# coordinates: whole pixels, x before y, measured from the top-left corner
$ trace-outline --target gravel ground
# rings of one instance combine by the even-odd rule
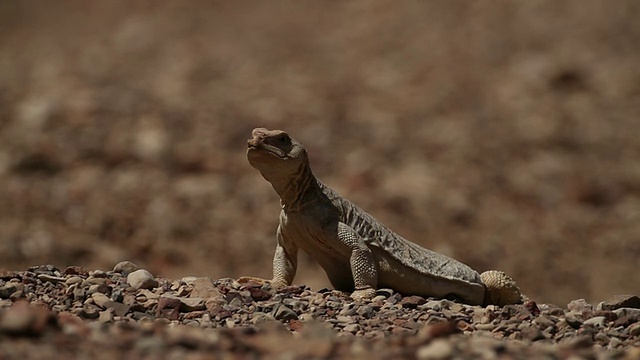
[[[176,280],[156,277],[127,260],[116,265],[112,271],[88,270],[75,266],[60,270],[51,265],[35,266],[25,271],[2,271],[0,275],[0,358],[5,359],[46,358],[116,358],[120,359],[183,358],[357,358],[377,359],[400,358],[436,359],[460,358],[631,359],[640,358],[640,296],[621,295],[593,306],[583,300],[572,301],[565,308],[549,304],[538,304],[531,300],[521,305],[479,307],[460,304],[447,300],[401,295],[387,289],[379,289],[376,298],[356,303],[345,293],[326,289],[311,291],[307,286],[292,286],[275,292],[268,284],[201,277],[187,277]]]

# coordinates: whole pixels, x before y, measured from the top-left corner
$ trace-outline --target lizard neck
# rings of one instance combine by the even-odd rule
[[[314,202],[317,197],[314,190],[320,190],[316,179],[308,163],[305,160],[301,165],[296,173],[289,177],[289,179],[278,186],[272,182],[274,188],[280,197],[283,210],[288,211],[298,211],[313,202]]]

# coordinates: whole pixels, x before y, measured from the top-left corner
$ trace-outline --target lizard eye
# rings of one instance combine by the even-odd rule
[[[286,135],[280,135],[282,136],[278,137],[278,141],[281,143],[285,144],[289,143],[289,139],[290,140],[288,136]]]

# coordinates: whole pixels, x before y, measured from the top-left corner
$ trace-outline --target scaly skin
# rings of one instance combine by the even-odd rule
[[[421,247],[399,236],[363,210],[339,195],[315,178],[311,170],[307,153],[303,146],[283,131],[258,128],[253,130],[252,137],[248,142],[247,156],[249,161],[273,187],[280,197],[282,206],[277,233],[277,243],[273,263],[273,273],[272,286],[279,287],[290,285],[296,273],[298,248],[306,251],[321,265],[333,286],[338,290],[351,291],[354,299],[372,298],[377,288],[388,287],[404,294],[449,298],[476,305],[489,304],[503,305],[521,302],[522,297],[514,281],[502,272],[490,271],[481,275],[463,263]]]

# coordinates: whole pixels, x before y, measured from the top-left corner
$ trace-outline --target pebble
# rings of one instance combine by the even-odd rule
[[[140,269],[130,273],[127,277],[127,283],[132,287],[137,290],[138,289],[152,289],[158,287],[158,281],[154,278],[152,274],[146,270]]]
[[[632,307],[633,296],[614,305],[611,299],[597,309],[582,299],[571,301],[565,308],[531,302],[521,305],[477,307],[440,299],[401,295],[384,289],[372,300],[354,302],[347,294],[332,290],[317,292],[296,285],[283,292],[275,292],[268,287],[226,279],[213,280],[205,277],[186,277],[180,280],[156,279],[144,269],[136,269],[126,277],[110,272],[76,270],[59,274],[52,267],[38,267],[27,275],[18,271],[10,281],[1,283],[0,292],[6,299],[0,301],[0,335],[7,334],[2,340],[11,344],[15,337],[29,339],[51,332],[58,337],[73,336],[72,340],[59,340],[66,345],[99,347],[103,344],[126,344],[136,357],[142,357],[135,344],[142,343],[148,351],[150,344],[159,347],[153,354],[145,353],[147,357],[161,357],[167,349],[178,347],[184,351],[221,351],[234,348],[243,357],[291,358],[318,357],[414,358],[427,359],[460,358],[632,358],[634,348],[640,345],[640,309]],[[138,272],[154,282],[153,286],[134,286],[131,276]],[[8,299],[18,293],[26,299],[15,301]],[[159,283],[172,285],[159,287]]]
[[[604,327],[606,322],[606,318],[603,316],[596,316],[589,319],[585,320],[583,324],[586,325],[594,326],[599,327]]]
[[[131,273],[140,269],[141,268],[132,262],[127,260],[120,262],[114,266],[113,271],[113,272],[123,274],[121,275],[127,276]]]

